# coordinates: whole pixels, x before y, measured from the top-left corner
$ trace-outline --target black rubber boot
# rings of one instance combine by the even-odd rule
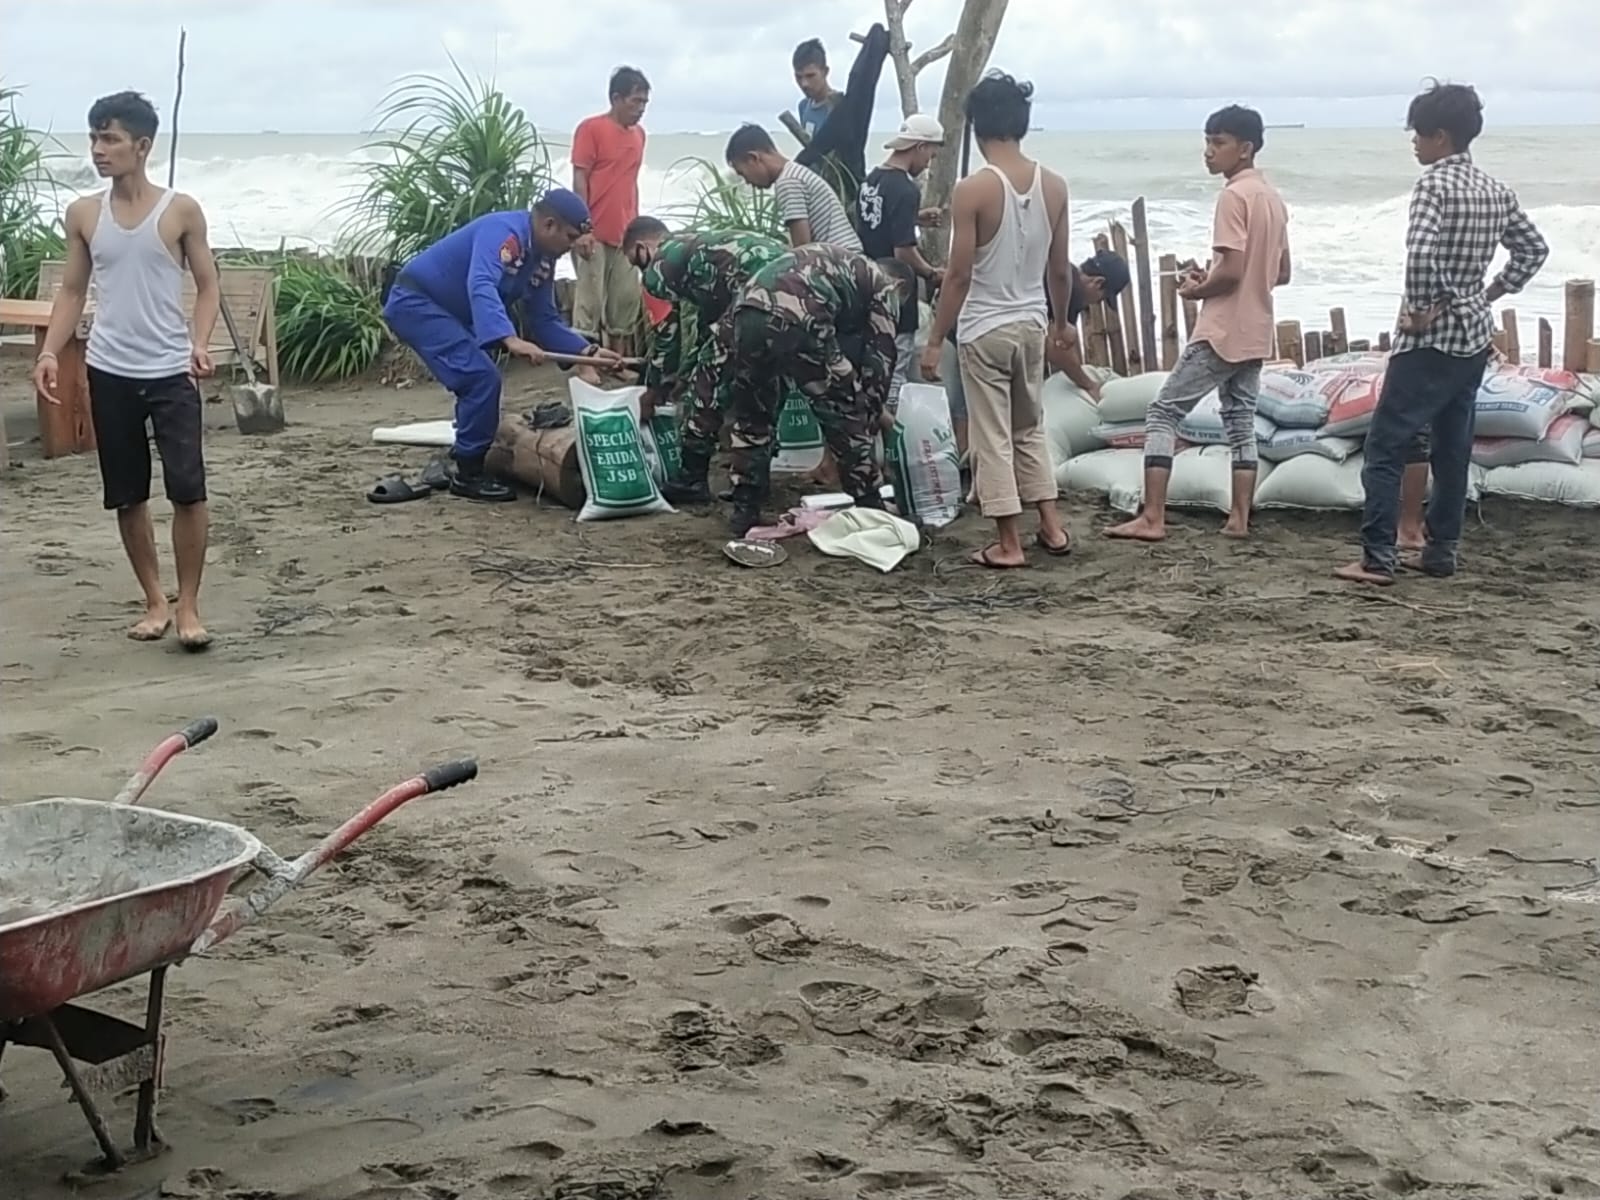
[[[678,475],[663,486],[662,493],[668,503],[686,505],[708,505],[713,501],[708,482],[710,455],[685,447],[681,452],[681,466]]]
[[[743,483],[732,488],[733,511],[730,517],[730,530],[734,538],[744,538],[751,528],[763,524],[761,513],[762,490],[759,485],[752,483]]]
[[[482,502],[507,502],[516,500],[516,494],[511,487],[487,475],[484,468],[484,457],[457,458],[455,474],[450,481],[449,488],[454,495]]]

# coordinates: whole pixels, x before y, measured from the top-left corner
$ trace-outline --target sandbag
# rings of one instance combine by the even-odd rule
[[[1383,374],[1386,369],[1388,357],[1387,351],[1349,351],[1320,358],[1305,364],[1304,371],[1314,375],[1349,372],[1360,374]]]
[[[1532,463],[1494,468],[1483,473],[1482,486],[1485,492],[1496,495],[1557,503],[1580,508],[1600,508],[1600,460],[1587,459],[1576,465],[1549,463]]]
[[[1101,448],[1105,444],[1093,435],[1093,430],[1102,420],[1094,402],[1066,376],[1058,373],[1045,378],[1042,394],[1042,408],[1054,466],[1057,473],[1073,455]]]
[[[1318,360],[1301,369],[1264,369],[1257,409],[1279,427],[1317,429],[1329,422],[1331,405],[1348,390],[1351,380],[1382,378],[1383,360],[1374,361],[1360,360],[1341,365],[1329,365],[1328,360]]]
[[[1314,454],[1338,462],[1343,462],[1361,449],[1361,439],[1333,436],[1323,437],[1317,429],[1295,428],[1280,428],[1266,439],[1258,441],[1258,453],[1264,461],[1279,462],[1304,454]]]
[[[1586,418],[1570,414],[1556,419],[1539,439],[1475,437],[1471,455],[1473,463],[1483,467],[1492,468],[1535,462],[1550,462],[1576,464],[1585,456],[1585,439],[1591,428]]]
[[[1233,467],[1230,448],[1223,446],[1211,445],[1185,450],[1174,456],[1168,487],[1167,504],[1171,507],[1209,508],[1225,513],[1231,512]],[[1258,463],[1256,485],[1272,473],[1274,467],[1269,463]]]
[[[1576,394],[1577,378],[1569,372],[1547,370],[1534,367],[1500,366],[1486,371],[1478,391],[1476,402],[1475,436],[1487,438],[1516,438],[1532,440],[1542,437],[1553,421],[1565,411],[1568,403]]]
[[[779,412],[774,433],[775,448],[770,470],[776,473],[804,473],[816,470],[823,461],[825,441],[822,429],[809,403],[799,391],[795,390],[788,394]]]
[[[577,431],[578,458],[587,495],[576,519],[583,521],[674,511],[662,496],[649,467],[639,421],[639,401],[644,389],[635,387],[607,391],[570,376],[568,381],[571,406]]]
[[[1258,508],[1293,508],[1318,510],[1361,509],[1365,495],[1361,484],[1362,454],[1353,454],[1341,462],[1314,454],[1301,454],[1283,462],[1258,483],[1254,504]]]
[[[1142,422],[1149,406],[1155,399],[1169,373],[1153,371],[1134,376],[1111,379],[1101,385],[1100,420],[1105,423]]]
[[[1583,442],[1583,454],[1585,458],[1600,458],[1600,426],[1593,426],[1586,432]]]
[[[1364,436],[1369,428],[1382,390],[1384,376],[1362,371],[1340,371],[1327,375],[1320,386],[1329,399],[1328,418],[1319,429],[1321,436]]]
[[[1144,419],[1113,423],[1103,422],[1092,427],[1090,431],[1090,438],[1103,447],[1119,449],[1141,448],[1144,444],[1146,429]]]
[[[939,528],[951,523],[960,515],[962,499],[959,452],[956,447],[948,401],[942,386],[908,382],[902,389],[894,425],[885,440],[885,454],[894,488],[895,503],[900,516],[922,527]]]
[[[678,477],[681,472],[681,434],[678,410],[676,403],[663,403],[656,406],[654,413],[643,432],[655,456],[654,470],[659,484]]]
[[[1143,452],[1136,449],[1103,449],[1075,456],[1065,464],[1064,479],[1058,474],[1058,481],[1065,491],[1087,491],[1106,496],[1113,508],[1123,512],[1137,512],[1141,502],[1143,475]]]
[[[1180,422],[1177,435],[1185,441],[1200,446],[1227,444],[1227,436],[1221,410],[1221,399],[1219,393],[1212,392],[1198,402],[1194,408]],[[1258,412],[1254,415],[1254,428],[1258,442],[1272,436],[1276,431],[1275,424]]]

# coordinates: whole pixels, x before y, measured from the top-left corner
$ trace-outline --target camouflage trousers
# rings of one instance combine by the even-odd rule
[[[708,454],[715,446],[725,414],[731,422],[732,459],[730,473],[734,487],[749,483],[765,490],[779,411],[791,387],[797,389],[810,404],[839,469],[842,487],[853,497],[876,496],[881,480],[874,451],[878,415],[858,392],[837,342],[820,340],[805,327],[760,309],[734,308],[718,322],[713,332],[711,355],[697,368],[682,437],[686,454],[692,447]]]

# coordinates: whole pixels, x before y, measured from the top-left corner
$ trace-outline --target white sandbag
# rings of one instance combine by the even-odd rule
[[[1279,428],[1270,437],[1258,441],[1258,453],[1263,460],[1279,463],[1304,454],[1313,454],[1338,462],[1343,462],[1361,449],[1361,439],[1321,435],[1319,430],[1304,428]]]
[[[1586,459],[1577,465],[1550,463],[1530,463],[1491,469],[1483,473],[1482,489],[1489,494],[1557,503],[1578,508],[1600,508],[1600,460]]]
[[[450,420],[436,420],[386,427],[376,427],[371,434],[373,443],[445,448],[454,445],[454,423]]]
[[[654,457],[652,472],[659,484],[678,476],[681,471],[681,432],[678,420],[678,406],[674,403],[663,403],[656,406],[652,418],[641,431]]]
[[[1384,385],[1384,375],[1361,370],[1347,370],[1328,373],[1322,377],[1319,388],[1329,401],[1327,419],[1318,430],[1324,436],[1361,437],[1367,433]]]
[[[644,389],[640,387],[607,390],[595,387],[574,376],[568,380],[580,469],[586,492],[586,499],[576,518],[582,522],[651,513],[670,513],[675,511],[663,498],[648,465],[639,420],[639,401]]]
[[[1361,484],[1362,454],[1353,454],[1341,462],[1314,454],[1301,454],[1284,461],[1258,483],[1255,498],[1256,508],[1294,508],[1319,510],[1342,509],[1361,509],[1365,495]]]
[[[1221,445],[1227,443],[1227,434],[1221,411],[1221,401],[1219,393],[1213,392],[1198,402],[1194,408],[1179,422],[1178,435],[1182,440],[1201,446]],[[1253,421],[1257,442],[1271,437],[1276,431],[1276,426],[1258,411]]]
[[[1585,458],[1600,458],[1600,426],[1593,426],[1586,432],[1583,443],[1583,454]]]
[[[1598,406],[1590,412],[1589,419],[1591,424],[1595,429],[1600,429],[1600,406]]]
[[[1123,512],[1137,512],[1141,502],[1143,475],[1143,452],[1137,449],[1105,449],[1074,456],[1065,466],[1064,479],[1058,473],[1058,480],[1065,491],[1087,491],[1106,496],[1113,508]]]
[[[1279,427],[1316,429],[1326,421],[1328,401],[1317,389],[1318,377],[1312,373],[1292,367],[1263,368],[1257,404],[1259,411]]]
[[[1569,373],[1522,367],[1500,367],[1487,370],[1479,387],[1476,403],[1475,435],[1479,437],[1535,439],[1541,438],[1553,421],[1563,413],[1576,392],[1577,378]]]
[[[1074,455],[1102,448],[1104,444],[1093,436],[1093,430],[1101,421],[1099,410],[1089,397],[1063,374],[1058,373],[1045,378],[1042,394],[1042,408],[1054,466],[1057,472]]]
[[[1585,417],[1571,414],[1557,418],[1539,439],[1475,437],[1471,455],[1473,463],[1486,468],[1495,468],[1535,462],[1551,462],[1575,465],[1585,456],[1585,437],[1592,429]]]
[[[1137,449],[1144,445],[1146,430],[1144,419],[1113,423],[1103,422],[1092,427],[1090,431],[1090,438],[1102,447],[1118,449]]]
[[[894,425],[885,440],[886,459],[889,466],[899,515],[917,525],[936,529],[952,523],[960,515],[962,499],[959,453],[956,446],[947,397],[941,385],[907,383],[902,389]]]
[[[776,473],[806,473],[816,470],[823,462],[825,442],[823,432],[808,401],[797,390],[789,393],[780,409],[774,432],[775,450],[770,469]]]
[[[1168,487],[1167,502],[1170,507],[1207,508],[1226,513],[1231,512],[1233,470],[1232,455],[1229,447],[1212,445],[1187,449],[1174,456]],[[1273,464],[1262,462],[1257,465],[1257,486],[1273,472]]]
[[[1169,373],[1153,371],[1134,376],[1111,379],[1101,385],[1100,420],[1107,423],[1143,422],[1149,405],[1155,400]]]

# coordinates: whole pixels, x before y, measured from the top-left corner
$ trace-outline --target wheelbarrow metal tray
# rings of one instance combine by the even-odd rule
[[[71,1000],[182,958],[216,915],[235,879],[262,850],[257,838],[236,826],[154,809],[72,798],[52,798],[0,808],[0,1022],[44,1014]]]

